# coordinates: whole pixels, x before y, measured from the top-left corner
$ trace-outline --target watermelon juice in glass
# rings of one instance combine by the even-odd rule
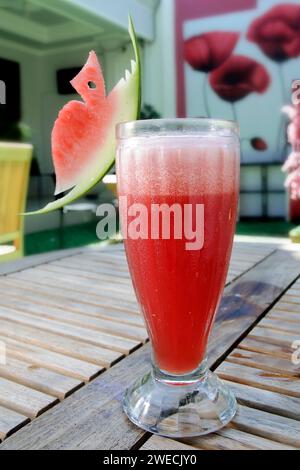
[[[239,144],[237,123],[207,119],[162,120],[140,121],[118,124],[117,170],[120,216],[127,258],[136,295],[144,316],[152,347],[152,370],[128,389],[124,398],[124,411],[134,423],[151,432],[173,437],[195,436],[214,431],[229,422],[236,410],[236,401],[230,390],[206,366],[206,349],[209,336],[225,283],[231,251],[236,219],[239,183]]]

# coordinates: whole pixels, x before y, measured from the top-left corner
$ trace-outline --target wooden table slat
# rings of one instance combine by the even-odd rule
[[[299,308],[299,312],[292,312],[292,313],[281,310],[272,309],[272,311],[268,316],[269,319],[279,320],[282,321],[291,322],[292,324],[296,323],[296,327],[298,325],[299,327],[300,317],[300,310]]]
[[[293,333],[282,330],[275,330],[271,328],[262,327],[259,323],[256,329],[250,332],[249,337],[250,338],[260,339],[261,341],[265,341],[266,343],[275,344],[282,344],[291,346],[293,342],[298,336]]]
[[[247,406],[250,408],[254,408],[274,414],[300,421],[300,399],[268,390],[257,388],[253,386],[225,380],[234,392],[237,399],[240,404]]]
[[[172,450],[170,451],[177,450],[188,451],[195,450],[193,446],[190,446],[181,442],[176,441],[172,439],[167,439],[159,436],[153,435],[151,438],[146,441],[140,449],[142,451],[152,451],[163,450],[161,451]]]
[[[59,401],[51,396],[22,385],[0,377],[0,406],[5,407],[31,418],[34,418],[44,411],[45,411]]]
[[[19,302],[12,299],[5,301],[1,300],[2,307],[5,305],[5,312],[11,311],[11,317],[14,317],[19,314],[23,314],[31,318],[34,317],[53,320],[69,325],[73,325],[109,334],[114,336],[116,335],[128,339],[145,342],[148,336],[145,327],[120,323],[113,322],[109,320],[101,318],[90,317],[86,315],[72,312],[66,310],[54,308],[50,306],[41,306],[37,304],[25,305],[25,306]]]
[[[266,355],[260,352],[246,351],[241,348],[237,348],[226,358],[226,363],[233,363],[251,367],[265,371],[274,372],[283,376],[290,376],[299,377],[299,372],[300,370],[299,365],[294,364],[291,360],[291,355],[286,358],[282,358],[274,356]],[[272,377],[272,374],[265,374],[265,377]],[[260,373],[263,375],[263,372]]]
[[[14,298],[20,302],[26,301],[46,306],[50,305],[58,308],[81,313],[87,313],[87,315],[98,317],[104,316],[107,318],[114,318],[119,321],[126,322],[126,318],[128,319],[127,323],[135,323],[137,318],[140,314],[137,308],[135,310],[130,308],[130,312],[120,305],[110,306],[100,304],[95,300],[89,297],[89,301],[85,301],[80,294],[72,296],[71,294],[57,295],[53,294],[55,290],[39,293],[31,283],[22,288],[14,286],[12,282],[8,283],[6,279],[5,280],[0,278],[0,287],[2,287],[10,298]]]
[[[34,364],[30,364],[12,357],[8,356],[5,366],[0,364],[0,377],[20,384],[38,391],[55,397],[61,400],[65,398],[68,394],[72,393],[80,387],[84,383],[81,381],[41,367]]]
[[[287,321],[286,321],[282,318],[277,318],[275,319],[271,317],[269,317],[264,319],[260,322],[261,326],[270,329],[277,331],[283,331],[292,334],[299,337],[300,335],[300,323],[291,323]]]
[[[245,432],[259,436],[298,448],[300,448],[300,422],[293,419],[288,418],[240,405],[237,414],[232,422],[231,426]]]
[[[47,350],[58,353],[71,358],[78,359],[83,362],[78,363],[78,362],[69,361],[70,371],[73,363],[76,371],[78,364],[89,363],[103,367],[109,367],[124,356],[120,353],[79,341],[68,338],[52,333],[42,334],[39,329],[19,324],[1,319],[1,333],[5,340],[9,338],[27,344],[40,347]],[[94,375],[95,369],[92,369]],[[89,368],[87,367],[87,372]]]
[[[285,394],[286,395],[300,398],[300,384],[299,377],[292,376],[291,374],[287,374],[283,371],[279,372],[272,372],[250,367],[240,364],[224,361],[218,369],[219,376],[224,379],[250,385],[259,388]]]
[[[21,313],[14,311],[13,316],[14,322],[28,326],[31,326],[46,332],[57,333],[68,338],[76,339],[80,341],[82,340],[88,343],[98,346],[114,350],[123,354],[127,354],[136,348],[142,342],[137,340],[132,340],[113,335],[76,326],[69,324],[67,327],[59,322],[45,318],[41,318],[25,313]],[[12,319],[12,311],[3,307],[0,310],[0,318],[3,319],[8,320]]]
[[[266,341],[263,337],[258,337],[254,335],[249,335],[239,344],[239,348],[242,349],[260,353],[269,356],[276,358],[290,359],[293,352],[290,341],[282,341],[280,338],[279,342],[270,340]],[[257,332],[257,329],[254,331]]]
[[[6,350],[8,355],[45,368],[86,382],[100,374],[105,369],[101,366],[99,366],[77,359],[36,346],[23,343],[21,339],[16,340],[0,335],[0,339],[6,343]]]
[[[124,286],[123,291],[107,289],[106,286],[113,286],[111,282],[105,282],[100,278],[95,279],[85,278],[81,275],[80,277],[72,274],[72,273],[67,274],[55,273],[49,271],[45,271],[35,268],[28,272],[24,271],[9,276],[9,279],[14,279],[26,282],[33,282],[37,284],[42,292],[45,287],[53,287],[58,288],[58,293],[61,292],[62,294],[75,291],[90,295],[93,297],[100,297],[104,295],[109,298],[113,297],[115,299],[125,300],[132,303],[136,302],[135,296],[132,290],[129,286]]]
[[[26,424],[30,421],[28,417],[0,405],[0,441],[6,438],[9,434],[14,432],[18,430],[18,429]]]
[[[295,447],[280,443],[258,436],[227,427],[227,428],[221,430],[217,433],[197,438],[191,440],[189,445],[184,442],[170,439],[165,439],[158,436],[153,436],[142,446],[141,450],[213,450],[296,450]]]
[[[122,299],[114,299],[113,294],[109,293],[101,292],[101,289],[89,286],[85,286],[84,288],[76,288],[76,290],[80,295],[82,299],[88,302],[95,303],[100,306],[108,308],[117,309],[131,313],[138,313],[139,311],[137,306],[134,300],[130,301]],[[30,275],[30,281],[35,283],[39,286],[41,285],[45,286],[49,286],[56,287],[59,283],[56,277],[50,276],[42,278],[38,273],[26,273],[25,275],[23,271],[15,274],[11,278],[17,279],[28,280]],[[65,290],[66,294],[74,292],[74,285],[70,283],[63,282],[64,292]]]

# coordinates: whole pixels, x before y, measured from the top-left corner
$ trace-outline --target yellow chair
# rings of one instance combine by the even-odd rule
[[[117,197],[117,182],[116,175],[114,174],[108,174],[106,175],[105,175],[102,181],[106,186],[112,193],[115,197],[116,199]]]
[[[32,145],[28,144],[24,144],[0,142],[0,262],[7,261],[22,257],[24,253],[24,245],[23,241],[24,235],[24,217],[19,213],[24,212],[25,208],[28,186],[30,165],[32,157]]]

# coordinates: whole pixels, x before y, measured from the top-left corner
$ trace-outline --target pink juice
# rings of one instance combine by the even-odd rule
[[[133,239],[128,236],[124,241],[130,270],[136,294],[141,307],[152,344],[155,364],[162,370],[172,374],[183,374],[195,370],[204,358],[208,339],[225,282],[229,263],[235,226],[238,195],[238,177],[239,151],[236,139],[219,136],[178,136],[160,136],[145,138],[133,138],[119,148],[117,161],[119,196],[126,196],[127,206],[120,204],[120,215],[123,233],[127,232],[134,218],[127,210],[134,204],[141,204],[147,208],[148,237],[145,236],[146,225],[141,238]],[[184,222],[186,204],[191,206],[190,218],[193,228],[202,240],[200,249],[187,249],[188,240],[184,233],[181,239],[175,234],[175,215],[169,217],[170,231],[170,239],[151,239],[151,209],[154,204],[166,204],[170,207],[175,204],[182,209],[182,222]],[[197,203],[203,207],[204,215],[200,225],[195,223]],[[203,237],[198,234],[201,230]]]

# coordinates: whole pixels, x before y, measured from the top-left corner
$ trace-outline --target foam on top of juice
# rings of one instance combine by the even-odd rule
[[[157,136],[145,138],[135,138],[122,142],[118,149],[117,156],[117,165],[120,194],[175,195],[218,193],[230,192],[237,189],[239,173],[239,148],[237,139],[219,136],[191,136],[174,135],[170,136]]]

